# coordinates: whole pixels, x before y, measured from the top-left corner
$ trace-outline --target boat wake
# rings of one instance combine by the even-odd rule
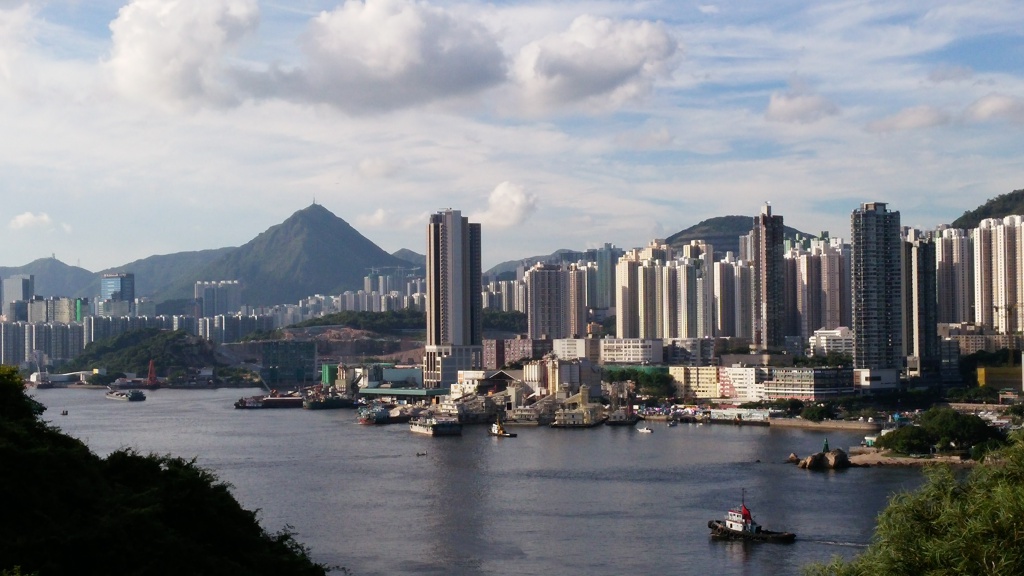
[[[832,546],[836,546],[856,548],[866,548],[870,545],[864,543],[846,542],[827,540],[810,540],[810,542]]]

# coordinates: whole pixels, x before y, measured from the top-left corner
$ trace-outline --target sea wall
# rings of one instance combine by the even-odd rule
[[[769,421],[770,426],[777,427],[829,430],[879,431],[882,427],[881,423],[877,422],[834,420],[825,420],[821,422],[815,422],[799,418],[774,418]]]

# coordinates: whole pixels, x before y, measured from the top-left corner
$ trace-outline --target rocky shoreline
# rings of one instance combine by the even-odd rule
[[[789,455],[787,462],[796,464],[799,468],[811,470],[835,470],[856,467],[880,467],[884,466],[921,467],[931,465],[944,464],[958,466],[973,466],[976,462],[972,460],[964,460],[956,456],[939,456],[917,457],[893,455],[890,451],[877,450],[867,451],[859,451],[855,454],[849,455],[841,449],[836,449],[826,452],[819,452],[800,459],[794,452]]]

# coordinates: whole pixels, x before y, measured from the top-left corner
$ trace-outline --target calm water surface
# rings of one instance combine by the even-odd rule
[[[862,434],[715,425],[669,427],[652,422],[653,434],[638,434],[630,428],[601,427],[588,430],[516,428],[518,439],[490,438],[483,427],[467,427],[462,438],[430,438],[411,434],[406,426],[367,427],[356,423],[353,410],[234,410],[232,401],[259,390],[152,390],[141,404],[110,401],[101,390],[36,390],[32,394],[49,408],[43,417],[104,456],[120,448],[192,458],[233,486],[233,493],[247,509],[259,509],[261,521],[272,532],[289,525],[318,562],[347,567],[356,576],[410,574],[423,575],[700,574],[732,575],[799,574],[802,565],[836,556],[853,557],[870,541],[876,516],[894,492],[916,489],[924,479],[915,469],[875,468],[813,474],[782,462],[792,451],[802,456],[820,450],[826,435],[832,448],[859,444]],[[768,529],[796,531],[799,540],[792,545],[756,544],[710,541],[706,523],[737,503],[743,490],[756,519]]]

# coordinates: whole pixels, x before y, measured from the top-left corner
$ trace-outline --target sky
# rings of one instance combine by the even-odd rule
[[[766,201],[794,228],[848,238],[850,213],[864,202],[887,202],[905,224],[931,229],[992,198],[1024,186],[1024,12],[1015,0],[724,2],[582,0],[465,2],[434,0],[246,0],[0,1],[0,266],[19,266],[47,256],[96,272],[153,255],[242,245],[315,201],[390,253],[404,247],[424,254],[428,214],[452,207],[482,225],[484,267],[565,248],[580,250],[610,243],[625,249],[642,246],[714,216],[758,214]]]

